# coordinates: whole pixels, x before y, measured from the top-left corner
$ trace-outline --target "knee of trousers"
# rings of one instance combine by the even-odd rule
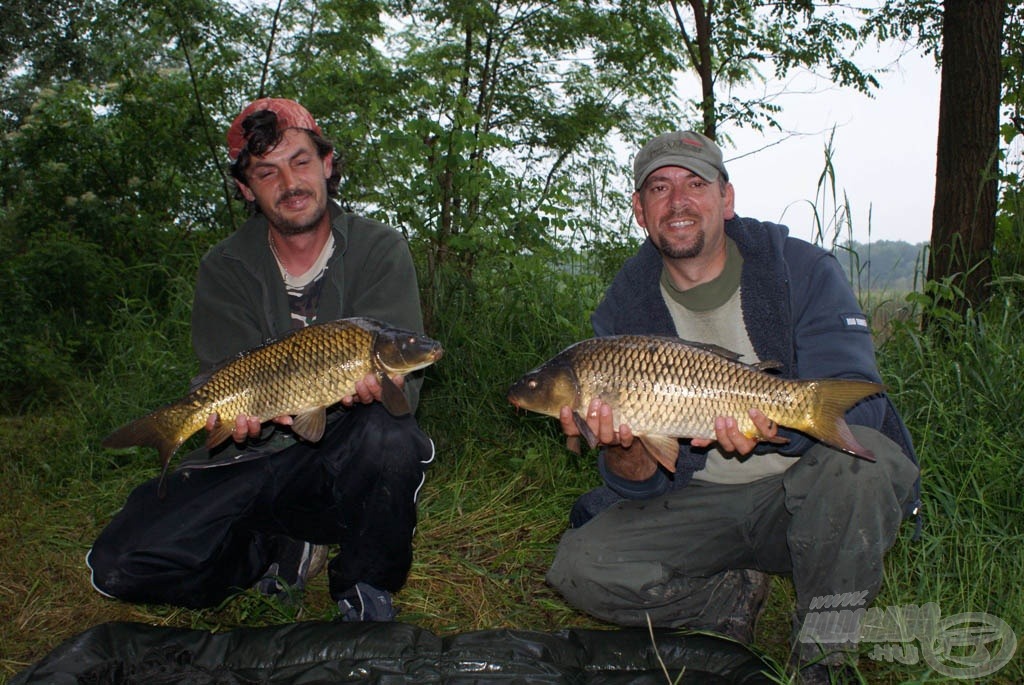
[[[871,462],[822,446],[817,446],[804,455],[799,463],[789,470],[783,478],[786,495],[786,507],[795,515],[788,534],[791,551],[803,550],[810,554],[827,552],[828,542],[847,541],[843,545],[845,552],[857,554],[887,549],[895,539],[903,519],[906,505],[913,497],[918,468],[895,443],[873,429],[852,425],[855,438],[875,453],[876,462]]]
[[[591,540],[584,528],[567,530],[558,544],[555,555],[546,577],[547,582],[575,605],[586,604],[581,599],[589,595],[595,586],[603,586],[605,582],[601,568],[608,565],[600,563],[601,546],[597,540]]]
[[[90,581],[94,589],[104,596],[125,600],[129,600],[134,593],[134,586],[131,581],[131,574],[124,571],[121,564],[122,556],[118,550],[111,548],[100,539],[95,542],[93,546],[86,554],[85,562],[90,571]]]
[[[432,441],[421,431],[413,415],[393,416],[378,403],[359,407],[351,418],[345,435],[339,435],[339,439],[344,445],[343,450],[354,449],[356,457],[363,461],[363,466],[377,469],[381,475],[392,474],[420,478],[427,465],[434,459],[434,447]]]
[[[919,472],[917,465],[905,455],[897,444],[878,431],[867,427],[853,425],[851,430],[859,442],[874,453],[876,461],[872,462],[821,445],[815,446],[802,457],[799,464],[784,477],[788,497],[808,495],[813,492],[838,505],[842,502],[871,501],[902,504],[910,498]]]

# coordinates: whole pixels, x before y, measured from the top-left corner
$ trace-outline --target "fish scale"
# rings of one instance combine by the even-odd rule
[[[209,412],[210,408],[222,416],[253,415],[265,420],[287,413],[294,413],[295,407],[315,407],[354,388],[355,382],[373,371],[371,360],[361,351],[370,349],[373,337],[371,332],[354,326],[342,328],[328,326],[307,328],[304,336],[286,338],[276,345],[262,347],[238,359],[236,363],[213,375],[208,383],[195,393],[196,401]],[[304,373],[305,368],[322,370],[316,375]],[[345,335],[336,335],[342,329]]]
[[[719,416],[736,416],[741,432],[754,433],[756,428],[746,412],[749,407],[761,408],[779,423],[792,426],[801,422],[808,412],[794,393],[796,386],[742,364],[690,345],[652,344],[647,338],[623,336],[616,347],[622,356],[614,357],[605,353],[606,343],[596,339],[577,346],[572,356],[578,372],[582,396],[586,398],[599,397],[612,407],[615,425],[626,423],[636,432],[656,431],[698,438],[714,438],[714,419]],[[579,403],[586,407],[590,400]]]
[[[747,411],[757,409],[777,424],[801,431],[835,448],[871,460],[874,455],[857,443],[844,419],[845,411],[862,399],[885,390],[882,385],[870,381],[834,378],[802,380],[785,379],[735,360],[739,355],[716,347],[663,336],[624,335],[593,338],[572,345],[518,381],[509,392],[509,400],[517,407],[557,417],[562,406],[571,407],[583,435],[589,430],[580,415],[595,397],[612,407],[614,425],[626,424],[666,468],[675,469],[675,438],[715,439],[714,421],[718,416],[733,416],[740,431],[752,439],[761,437]]]

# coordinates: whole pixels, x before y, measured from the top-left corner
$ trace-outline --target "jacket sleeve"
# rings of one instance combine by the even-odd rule
[[[832,254],[823,253],[803,272],[792,272],[794,280],[791,284],[794,345],[797,378],[847,378],[881,382],[875,357],[873,340],[868,322],[838,261]],[[886,397],[876,396],[860,402],[846,413],[847,423],[881,429],[886,409]],[[791,442],[777,451],[784,454],[802,454],[815,443],[802,434],[785,431]]]
[[[651,477],[643,481],[635,481],[626,479],[616,475],[608,469],[605,458],[605,451],[601,450],[598,455],[597,460],[598,469],[606,485],[615,492],[629,499],[646,499],[660,495],[672,488],[672,482],[666,474],[659,467]]]

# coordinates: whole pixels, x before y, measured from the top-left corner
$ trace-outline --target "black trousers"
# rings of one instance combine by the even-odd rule
[[[411,567],[413,534],[416,526],[416,499],[434,448],[411,415],[395,418],[377,404],[356,406],[328,424],[324,437],[316,445],[300,442],[268,457],[213,468],[181,470],[168,474],[164,499],[157,495],[157,478],[143,483],[130,494],[126,503],[97,538],[87,558],[94,586],[103,593],[126,601],[196,607],[214,606],[239,590],[251,587],[273,562],[271,540],[280,535],[321,544],[338,544],[341,550],[329,563],[330,593],[335,598],[359,581],[393,592],[401,588]]]

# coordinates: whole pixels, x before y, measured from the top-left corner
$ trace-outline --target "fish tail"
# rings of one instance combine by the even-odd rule
[[[158,452],[165,472],[171,459],[182,443],[199,428],[190,426],[193,422],[188,406],[181,404],[174,404],[155,411],[120,427],[104,438],[101,444],[104,448],[117,449],[139,446],[155,448]]]
[[[859,444],[845,420],[845,413],[858,402],[870,396],[883,392],[885,388],[881,384],[868,381],[847,379],[821,379],[813,382],[816,400],[810,424],[805,430],[809,435],[834,448],[869,461],[875,461],[874,454],[868,449]]]

